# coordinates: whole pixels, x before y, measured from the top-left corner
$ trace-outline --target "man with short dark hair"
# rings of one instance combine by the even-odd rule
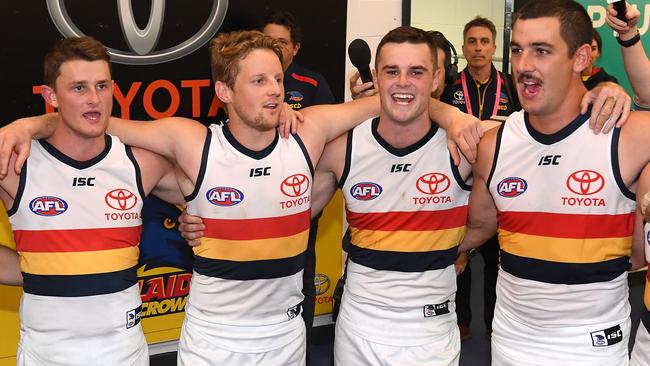
[[[627,364],[630,327],[627,279],[627,270],[643,264],[642,241],[633,242],[635,203],[633,189],[640,172],[650,159],[650,126],[645,115],[633,112],[625,125],[610,135],[594,135],[589,128],[589,115],[581,114],[580,103],[587,91],[579,75],[590,62],[591,20],[585,9],[578,2],[563,0],[527,2],[515,16],[511,46],[513,68],[520,100],[524,110],[511,115],[501,128],[487,132],[480,144],[470,203],[468,229],[461,249],[475,247],[493,235],[497,228],[501,246],[501,265],[497,285],[497,299],[493,324],[492,349],[492,365],[526,365],[531,364],[586,365]]]

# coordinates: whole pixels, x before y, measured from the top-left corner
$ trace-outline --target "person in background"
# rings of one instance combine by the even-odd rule
[[[463,53],[467,61],[467,67],[461,71],[460,76],[450,87],[446,88],[441,100],[483,120],[488,120],[496,116],[506,117],[521,108],[510,75],[498,71],[493,64],[493,59],[496,49],[496,26],[488,19],[477,16],[465,25],[463,32]],[[499,244],[496,235],[478,249],[484,259],[483,276],[483,317],[487,336],[491,335],[491,327],[496,297],[496,282],[499,265],[498,260]],[[468,340],[471,336],[470,326],[472,319],[472,313],[470,304],[472,272],[468,264],[465,269],[457,278],[457,284],[458,290],[456,299],[457,307],[458,323],[462,340]],[[470,255],[466,253],[468,260]]]
[[[596,61],[602,55],[602,39],[599,33],[594,29],[592,29],[591,56],[591,63],[582,73],[582,80],[588,90],[593,89],[598,84],[602,82],[613,82],[618,84],[618,80],[613,76],[608,74],[604,69],[605,68],[595,66]]]

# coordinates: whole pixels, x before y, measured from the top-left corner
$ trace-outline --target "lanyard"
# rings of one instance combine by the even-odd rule
[[[466,106],[467,112],[469,114],[473,114],[471,103],[468,92],[467,85],[467,79],[464,70],[461,74],[462,87]],[[498,71],[496,73],[496,83],[497,81],[496,90],[493,111],[491,115],[497,115],[498,107],[500,98],[501,90],[501,86],[502,80]],[[482,116],[478,116],[479,120]]]

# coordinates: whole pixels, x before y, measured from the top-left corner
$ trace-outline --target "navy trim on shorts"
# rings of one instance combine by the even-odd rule
[[[23,289],[25,293],[44,296],[71,297],[91,296],[114,293],[122,291],[136,284],[137,282],[137,266],[123,270],[114,272],[77,275],[42,275],[23,273]]]
[[[364,248],[359,247],[354,244],[350,244],[349,249],[350,260],[361,265],[378,270],[384,270],[404,272],[422,272],[432,270],[438,270],[446,268],[455,262],[458,252],[458,246],[443,250],[423,252],[409,252],[383,251]]]
[[[305,262],[305,252],[292,257],[279,259],[248,261],[234,261],[218,259],[212,259],[199,256],[195,256],[194,265],[194,271],[202,275],[230,280],[246,280],[269,279],[285,277],[295,274],[303,270]]]
[[[507,272],[519,278],[554,284],[584,284],[611,281],[630,269],[629,256],[621,257],[606,261],[594,263],[565,263],[555,262],[523,257],[508,253],[502,249],[500,253],[501,257],[501,268]]]
[[[197,176],[194,189],[190,194],[184,197],[186,202],[189,202],[195,198],[200,190],[202,184],[205,177],[205,173],[207,168],[207,163],[209,155],[212,135],[212,130],[209,128],[207,128],[207,132],[203,148],[201,160],[200,169]]]

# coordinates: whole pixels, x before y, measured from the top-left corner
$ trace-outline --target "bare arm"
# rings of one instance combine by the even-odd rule
[[[429,113],[430,119],[436,122],[447,132],[448,138],[448,148],[456,165],[459,165],[461,160],[459,150],[470,163],[474,163],[477,155],[477,147],[484,131],[480,124],[480,120],[470,114],[464,113],[457,108],[442,102],[436,99],[431,98],[429,106]]]
[[[316,168],[314,176],[314,187],[312,193],[312,216],[321,211],[327,204],[335,193],[343,170],[347,143],[347,134],[340,136],[335,140],[326,145],[320,161]]]
[[[373,96],[340,104],[320,105],[312,106],[301,110],[305,120],[305,127],[304,132],[309,127],[309,133],[315,134],[322,137],[324,143],[331,141],[340,135],[358,125],[366,120],[379,115],[380,107],[378,96]]]
[[[646,264],[645,252],[646,246],[646,238],[644,230],[644,221],[648,221],[650,210],[647,209],[647,194],[650,193],[650,164],[647,164],[640,175],[638,182],[636,195],[637,201],[637,206],[635,222],[633,244],[631,260],[632,268],[633,270],[641,267]]]
[[[493,199],[488,189],[487,180],[490,171],[495,149],[496,130],[490,130],[481,142],[479,146],[479,156],[477,161],[473,168],[474,179],[469,200],[469,209],[467,231],[459,250],[466,251],[481,245],[495,234],[497,229],[497,210]]]
[[[21,286],[23,281],[22,276],[20,269],[19,262],[19,257],[17,253],[13,250],[4,246],[0,245],[0,283],[7,285]]]
[[[55,130],[58,120],[58,113],[50,113],[39,116],[30,117],[19,119],[1,128],[0,129],[0,179],[4,179],[7,175],[9,167],[9,161],[14,153],[16,157],[13,165],[15,173],[19,175],[23,165],[29,154],[31,146],[31,140],[49,137]]]
[[[645,106],[650,106],[650,63],[643,47],[642,42],[638,42],[634,45],[629,47],[621,47],[625,70],[632,87],[640,105]],[[640,18],[640,11],[626,2],[626,14],[628,19],[627,23],[616,18],[616,12],[613,8],[613,4],[608,6],[608,10],[607,21],[611,28],[617,32],[621,40],[629,40],[637,34],[638,30],[637,24]]]

